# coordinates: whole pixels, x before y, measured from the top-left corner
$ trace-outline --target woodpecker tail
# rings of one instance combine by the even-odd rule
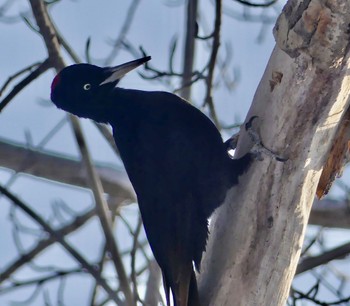
[[[192,267],[192,271],[187,271],[191,273],[186,273],[182,274],[178,282],[171,284],[167,282],[166,277],[167,276],[163,275],[163,279],[167,302],[167,306],[170,306],[170,289],[173,296],[173,306],[201,306],[199,299],[197,284],[195,273]]]
[[[191,273],[188,280],[183,282],[179,284],[178,289],[178,293],[174,294],[173,290],[174,300],[174,306],[200,306],[199,296],[198,291],[196,278],[194,270],[192,269]]]
[[[195,272],[192,270],[191,278],[190,282],[189,291],[188,306],[201,306],[199,297],[197,284]]]

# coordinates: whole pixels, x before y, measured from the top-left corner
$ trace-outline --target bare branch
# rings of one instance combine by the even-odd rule
[[[105,124],[101,124],[101,123],[94,122],[95,125],[100,132],[105,138],[112,149],[113,149],[117,156],[121,156],[120,155],[119,151],[115,143],[113,136],[111,132]]]
[[[133,244],[132,249],[130,254],[131,256],[131,279],[133,284],[134,290],[134,300],[137,301],[141,301],[138,291],[138,286],[136,274],[136,253],[138,249],[139,244],[138,242],[138,238],[142,228],[142,220],[140,215],[139,218],[136,228],[136,229],[133,235]]]
[[[129,286],[127,277],[120,256],[116,242],[112,233],[110,219],[108,215],[108,208],[103,196],[103,190],[101,182],[93,166],[90,155],[87,149],[86,145],[78,119],[71,115],[70,117],[74,133],[87,170],[96,204],[97,211],[105,236],[107,245],[111,253],[115,267],[119,277],[120,286],[123,291],[127,305],[134,305],[131,290]],[[60,55],[59,46],[59,42],[56,33],[44,2],[39,0],[30,0],[34,16],[39,27],[42,36],[49,54],[49,58],[52,62],[57,70],[61,70],[65,65]]]
[[[80,63],[81,61],[79,58],[79,57],[73,49],[64,38],[55,26],[52,23],[52,25],[57,36],[57,38],[59,42],[66,51],[70,56],[75,63]]]
[[[18,258],[0,273],[0,283],[7,279],[16,271],[24,265],[28,263],[45,249],[51,245],[56,242],[56,239],[51,236],[46,239],[39,241],[31,250],[27,251],[22,255]],[[95,209],[92,209],[81,215],[76,217],[71,223],[61,228],[56,230],[57,233],[63,237],[64,237],[76,230],[86,223],[89,219],[95,215]]]
[[[216,0],[215,17],[215,22],[213,34],[213,42],[209,61],[208,70],[208,74],[205,80],[206,82],[206,95],[204,104],[209,106],[210,113],[212,118],[219,130],[220,126],[216,113],[212,96],[213,81],[214,75],[214,71],[216,63],[216,60],[220,44],[220,36],[222,9],[222,0]]]
[[[33,68],[35,68],[41,64],[42,64],[41,62],[37,62],[35,63],[30,65],[24,68],[17,72],[13,75],[9,77],[0,90],[0,96],[1,96],[11,82],[18,77],[24,73],[30,71],[28,72],[32,72]]]
[[[192,74],[194,61],[195,47],[195,41],[197,34],[197,18],[198,4],[198,0],[193,0],[191,1],[187,1],[187,10],[186,33],[185,46],[184,57],[183,70],[182,89],[180,94],[185,100],[190,100],[191,94],[191,88],[186,84],[191,84]]]
[[[340,259],[345,257],[350,254],[350,242],[343,245],[323,253],[317,256],[312,257],[308,257],[304,259],[302,259],[297,268],[296,274],[299,274],[312,269],[318,266],[326,264],[331,261],[336,259]]]
[[[86,178],[87,174],[81,162],[62,156],[51,154],[47,152],[25,148],[16,143],[4,141],[0,139],[0,166],[11,169],[16,172],[21,172],[63,183],[82,187],[89,188]],[[105,191],[111,196],[120,199],[120,201],[135,201],[136,197],[125,170],[119,170],[107,165],[97,165],[96,169],[102,181]]]
[[[110,218],[107,204],[103,196],[103,187],[94,167],[89,153],[84,138],[78,119],[74,116],[70,114],[72,125],[79,149],[86,166],[91,185],[92,190],[95,198],[97,214],[98,214],[103,231],[105,236],[107,249],[111,252],[111,257],[119,277],[120,286],[125,296],[127,306],[136,305],[133,299],[127,276],[124,267],[117,244],[114,238],[112,230],[112,223]]]
[[[39,64],[34,64],[24,69],[16,74],[10,78],[8,80],[5,84],[1,90],[0,94],[1,96],[2,91],[6,88],[7,84],[11,82],[13,78],[14,78],[23,73],[26,71],[31,70],[33,67],[38,66],[35,70],[30,73],[30,74],[17,84],[16,84],[12,90],[0,103],[0,113],[13,98],[23,89],[34,80],[49,69],[51,67],[50,62],[48,59],[38,65]]]
[[[88,38],[85,45],[85,58],[86,62],[91,64],[92,63],[91,60],[90,50],[91,44],[91,37],[88,37]]]
[[[152,260],[149,264],[149,275],[147,283],[146,292],[144,301],[146,306],[147,305],[158,305],[161,300],[161,298],[159,290],[161,279],[161,271],[156,261]]]
[[[200,294],[206,305],[227,305],[239,295],[238,305],[256,304],[261,305],[267,302],[273,305],[285,304],[300,255],[304,235],[320,175],[341,120],[350,104],[348,71],[350,63],[348,24],[350,19],[350,1],[329,7],[327,1],[288,1],[275,27],[275,37],[277,42],[256,93],[246,119],[248,122],[254,115],[263,119],[258,128],[266,146],[290,158],[286,163],[280,163],[267,159],[251,167],[248,174],[240,177],[240,185],[236,190],[232,190],[231,198],[227,204],[220,207],[211,222],[212,231],[202,263],[202,270],[198,281]],[[244,155],[251,148],[252,142],[242,127],[236,151],[236,158]],[[270,85],[276,74],[283,77],[276,78],[276,84],[272,89]],[[331,36],[335,33],[339,34],[336,38]],[[265,286],[268,278],[270,286]]]
[[[85,273],[87,272],[81,269],[81,267],[77,268],[63,271],[55,271],[49,275],[24,281],[20,281],[10,280],[9,282],[6,286],[0,287],[0,292],[2,293],[6,293],[15,289],[22,287],[36,285],[43,285],[44,283],[57,278],[63,277],[70,274]]]
[[[53,68],[54,66],[56,70],[60,70],[64,68],[65,64],[60,54],[59,43],[56,33],[55,33],[53,25],[49,17],[45,3],[41,0],[29,0],[31,5],[33,14],[40,31],[40,33],[44,39],[45,44],[48,52],[48,57]]]
[[[122,302],[121,301],[114,291],[106,282],[95,269],[95,268],[86,261],[84,257],[69,244],[65,241],[64,236],[62,236],[60,232],[53,230],[49,224],[37,214],[27,205],[7,190],[7,189],[0,185],[0,192],[6,196],[10,200],[19,208],[26,214],[39,224],[42,228],[58,241],[80,264],[85,269],[95,278],[104,289],[107,293],[111,299],[118,303]]]
[[[350,210],[349,203],[344,200],[338,200],[325,199],[321,200],[315,200],[313,205],[311,214],[309,220],[309,224],[313,224],[322,226],[326,227],[350,229]]]
[[[131,26],[138,6],[140,2],[140,0],[133,0],[129,7],[127,12],[126,17],[118,35],[117,39],[113,42],[112,41],[113,48],[108,56],[104,62],[104,65],[110,65],[117,55],[121,48],[125,38]]]
[[[272,0],[268,2],[264,3],[254,3],[249,1],[243,0],[233,0],[235,1],[246,6],[253,7],[268,7],[272,5],[278,1],[279,0]]]
[[[100,256],[100,259],[97,264],[99,268],[100,274],[102,274],[104,269],[104,265],[107,261],[108,257],[108,252],[107,243],[105,243]],[[96,299],[99,287],[99,286],[98,282],[95,282],[94,287],[93,287],[90,299],[90,305],[92,306],[96,305],[95,299]],[[116,213],[118,207],[116,207],[111,211],[113,211],[112,218],[111,222],[113,227],[115,224],[117,214]]]
[[[331,306],[340,305],[346,303],[350,301],[350,297],[343,298],[336,301],[322,301],[316,298],[313,292],[312,295],[308,294],[306,294],[298,290],[294,289],[293,290],[293,297],[295,300],[299,300],[300,299],[312,301],[314,304],[322,306]]]
[[[276,10],[276,16],[270,16],[265,13],[263,13],[259,15],[253,15],[248,12],[243,13],[230,9],[226,4],[223,9],[223,14],[229,17],[242,22],[247,22],[263,24],[274,24],[278,15],[279,11]]]

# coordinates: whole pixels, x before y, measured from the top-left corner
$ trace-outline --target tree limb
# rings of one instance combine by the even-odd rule
[[[318,256],[308,257],[302,260],[301,261],[298,266],[295,274],[299,274],[312,269],[321,265],[327,264],[329,262],[336,259],[340,259],[345,257],[349,255],[350,253],[350,242],[343,245],[328,251],[324,252]]]
[[[124,294],[127,306],[135,305],[124,267],[122,263],[117,245],[112,232],[110,219],[108,215],[108,209],[107,204],[103,197],[103,190],[101,182],[97,175],[92,163],[91,158],[86,145],[78,119],[72,115],[70,117],[75,137],[77,142],[90,179],[91,188],[93,192],[96,204],[97,211],[105,237],[107,246],[111,253],[114,264],[119,277],[120,286]],[[49,55],[49,59],[53,62],[57,71],[63,69],[65,65],[60,55],[59,42],[45,4],[43,0],[30,0],[30,2],[34,16],[38,25]]]
[[[184,57],[182,83],[182,88],[180,94],[185,100],[190,100],[191,92],[191,87],[187,84],[191,84],[193,66],[194,62],[195,46],[195,41],[197,34],[197,20],[198,0],[187,1],[187,9],[186,7],[187,12],[186,17],[187,18],[186,25],[187,23],[186,30],[185,46]]]
[[[31,261],[40,253],[45,249],[57,241],[52,235],[46,239],[39,241],[33,248],[22,255],[6,267],[0,274],[0,283],[7,279],[16,271],[24,265]],[[71,223],[55,231],[62,237],[64,237],[76,230],[86,223],[89,219],[95,215],[95,209],[92,209],[81,215],[76,217]]]
[[[350,209],[349,204],[347,201],[324,199],[320,200],[315,200],[313,205],[309,220],[309,224],[317,225],[325,227],[336,228],[350,229]]]
[[[29,149],[21,146],[17,143],[6,141],[0,139],[0,166],[10,169],[16,172],[28,174],[57,182],[86,188],[90,188],[86,179],[87,173],[81,161],[77,161],[63,156],[51,154],[47,152]],[[125,170],[119,170],[107,165],[96,165],[96,169],[101,179],[105,191],[112,197],[120,199],[120,201],[135,201],[136,197]]]
[[[0,113],[15,96],[23,89],[34,80],[42,74],[46,72],[51,66],[49,59],[47,59],[43,62],[33,71],[30,74],[17,84],[14,87],[10,92],[0,103]],[[34,66],[32,65],[32,66],[27,68],[26,71],[30,68]],[[4,86],[5,87],[6,83]]]
[[[19,208],[26,214],[31,217],[33,221],[37,222],[41,227],[53,237],[79,262],[81,266],[89,272],[99,283],[104,289],[111,299],[118,303],[122,302],[114,291],[106,282],[101,276],[95,268],[87,262],[83,256],[66,242],[64,236],[58,231],[53,230],[48,223],[44,220],[37,214],[27,205],[7,190],[7,189],[0,185],[0,192],[6,196],[10,200]]]
[[[235,305],[264,305],[267,301],[271,305],[285,305],[299,258],[302,244],[317,185],[329,151],[336,134],[339,123],[349,105],[350,81],[349,38],[348,25],[350,21],[350,2],[318,0],[289,0],[275,25],[275,36],[277,43],[256,93],[246,120],[258,115],[261,123],[253,128],[259,131],[265,145],[273,150],[289,158],[288,162],[280,163],[268,158],[261,162],[255,162],[247,174],[240,178],[240,186],[233,190],[225,205],[219,208],[211,223],[212,231],[202,265],[202,270],[199,280],[200,295],[204,305],[232,305],[233,300]],[[236,152],[238,158],[249,150],[252,144],[244,129],[242,128]]]
[[[26,148],[17,143],[6,141],[0,139],[0,167],[4,167],[16,172],[27,174],[57,182],[85,188],[90,188],[86,179],[86,171],[80,162],[63,156],[51,154],[47,152]],[[310,215],[309,224],[317,225],[334,228],[350,229],[350,209],[348,203],[344,201],[324,199],[320,200],[315,200]],[[136,202],[136,197],[133,189],[125,171],[116,169],[111,166],[95,164],[96,170],[100,178],[105,191],[111,197],[118,199],[118,202]]]
[[[1,88],[0,91],[0,97],[3,93],[7,88],[12,81],[21,75],[29,71],[30,72],[35,68],[42,64],[41,62],[37,62],[35,63],[30,65],[26,67],[21,69],[21,70],[10,76]]]
[[[249,1],[243,0],[233,0],[235,1],[246,6],[253,7],[267,7],[272,6],[275,2],[276,4],[277,0],[272,0],[268,2],[264,3],[254,3]]]
[[[133,0],[130,5],[127,12],[126,17],[123,24],[120,29],[119,34],[117,38],[112,44],[113,44],[113,48],[110,53],[107,57],[104,62],[105,65],[110,65],[113,61],[114,60],[123,44],[123,42],[130,28],[136,12],[138,6],[140,2],[140,0]]]
[[[83,134],[78,118],[70,114],[72,126],[76,140],[86,167],[91,186],[94,196],[96,205],[96,209],[105,237],[107,248],[111,254],[111,259],[118,274],[120,286],[125,296],[126,304],[129,306],[136,305],[129,285],[129,281],[121,258],[118,246],[114,238],[112,227],[112,219],[109,212],[107,203],[103,196],[104,193],[101,181],[97,174],[92,162]]]
[[[215,11],[215,22],[213,34],[213,40],[209,62],[208,67],[208,74],[205,79],[206,83],[206,91],[205,104],[209,106],[210,114],[214,122],[218,129],[220,129],[220,125],[217,117],[212,96],[213,83],[214,73],[218,51],[220,46],[221,23],[222,11],[222,0],[216,0]]]
[[[161,279],[161,271],[156,261],[152,260],[149,264],[149,277],[148,277],[146,290],[145,297],[144,301],[145,305],[158,305],[159,303],[162,299],[159,290]]]

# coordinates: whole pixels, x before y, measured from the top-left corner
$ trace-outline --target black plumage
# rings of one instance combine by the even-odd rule
[[[116,86],[122,76],[126,73],[149,60],[149,56],[111,68],[103,68],[87,64],[72,65],[62,70],[53,81],[51,89],[51,99],[58,107],[78,116],[92,119],[98,122],[109,123],[113,128],[113,135],[129,177],[136,193],[146,233],[154,255],[162,270],[168,305],[170,289],[176,306],[200,306],[193,264],[198,271],[208,235],[208,219],[212,213],[223,201],[229,188],[238,183],[238,176],[246,170],[251,160],[250,154],[238,160],[230,158],[220,134],[212,122],[202,113],[183,99],[171,93],[157,91],[151,92],[118,88]]]

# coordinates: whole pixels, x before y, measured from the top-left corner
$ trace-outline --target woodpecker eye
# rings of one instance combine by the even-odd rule
[[[91,89],[91,84],[88,83],[84,85],[83,88],[83,89],[87,91]]]

